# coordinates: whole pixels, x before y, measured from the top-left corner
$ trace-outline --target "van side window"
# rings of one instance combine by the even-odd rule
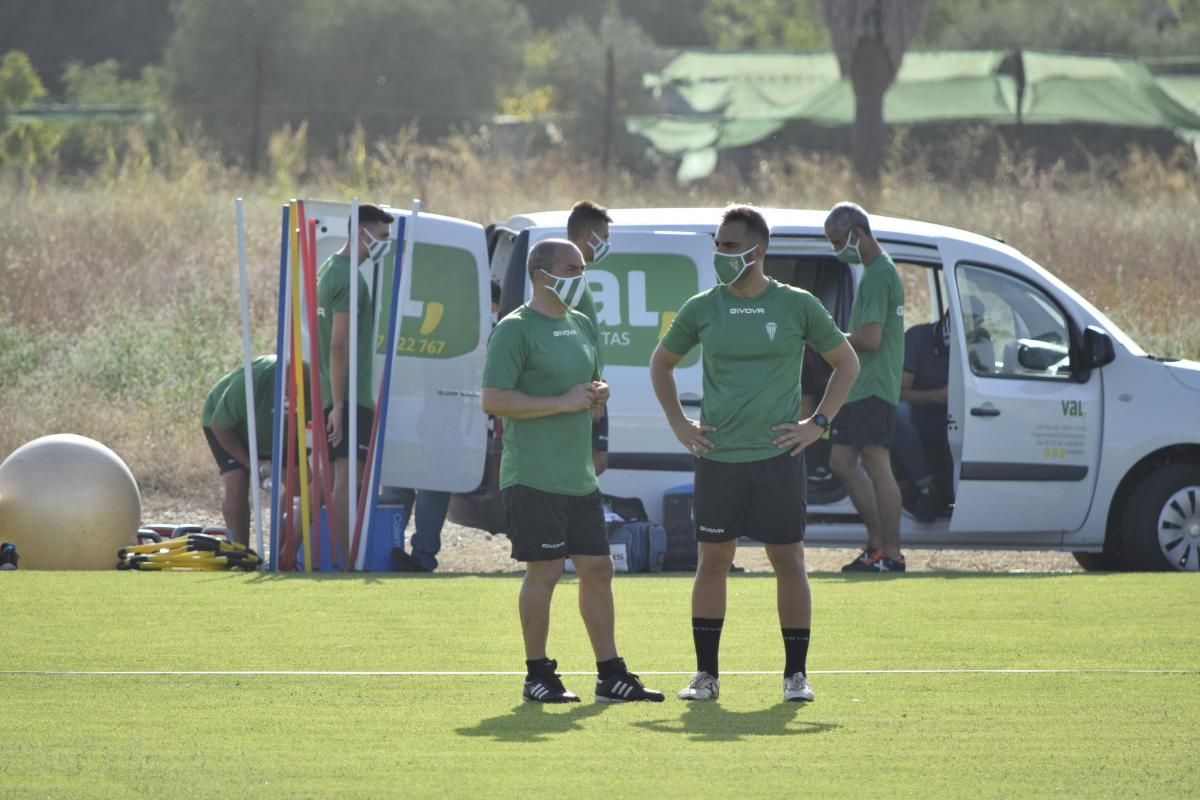
[[[955,321],[961,325],[965,336],[969,366],[975,375],[990,377],[1014,377],[1069,381],[1072,373],[1069,330],[1065,314],[1046,294],[1031,284],[1001,272],[971,265],[958,265],[956,272],[961,318]]]
[[[490,272],[492,280],[502,284],[517,236],[513,231],[498,227],[489,233],[488,242],[490,253]]]
[[[846,322],[843,306],[846,299],[843,291],[846,269],[837,259],[829,256],[800,256],[767,254],[763,270],[766,275],[782,283],[808,291],[820,301],[841,325]]]

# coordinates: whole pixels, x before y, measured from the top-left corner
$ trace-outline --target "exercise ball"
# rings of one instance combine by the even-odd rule
[[[135,479],[125,462],[109,448],[91,439],[73,434],[59,434],[39,438],[16,449],[0,465],[0,541],[12,542],[16,546],[21,569],[70,570],[114,569],[118,550],[134,540],[141,517],[141,498]]]

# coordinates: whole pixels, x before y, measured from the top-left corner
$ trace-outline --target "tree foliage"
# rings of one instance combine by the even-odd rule
[[[186,121],[199,123],[227,154],[249,157],[255,142],[261,154],[269,132],[288,124],[295,127],[307,120],[310,145],[316,154],[329,151],[359,123],[369,140],[392,135],[407,124],[418,123],[423,134],[438,135],[463,122],[480,122],[496,111],[502,90],[518,78],[528,25],[524,9],[510,0],[443,0],[434,4],[413,0],[344,0],[332,14],[328,5],[317,0],[179,0],[176,6],[178,26],[168,46],[165,67],[171,101]]]
[[[702,11],[703,26],[714,46],[724,49],[762,49],[809,50],[829,47],[829,32],[822,22],[818,0],[707,0]]]

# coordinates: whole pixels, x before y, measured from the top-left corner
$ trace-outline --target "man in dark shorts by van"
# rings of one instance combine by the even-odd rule
[[[485,413],[505,418],[500,480],[514,559],[527,563],[519,603],[527,669],[522,698],[545,703],[579,702],[579,697],[564,686],[555,661],[547,656],[551,600],[567,556],[571,557],[579,577],[579,606],[596,659],[598,673],[594,696],[598,702],[663,701],[663,693],[646,688],[618,654],[614,636],[613,568],[600,495],[591,458],[592,413],[608,400],[608,384],[601,379],[602,364],[596,330],[584,315],[573,309],[584,291],[584,264],[581,252],[568,240],[551,239],[538,242],[530,251],[527,264],[533,297],[499,322],[489,340],[482,381],[482,406]]]
[[[698,672],[677,696],[688,701],[716,700],[719,695],[718,651],[726,610],[726,582],[740,535],[762,541],[776,575],[777,605],[784,647],[784,700],[809,702],[815,697],[806,676],[812,605],[803,549],[806,510],[803,450],[824,435],[858,374],[858,362],[851,348],[823,305],[811,293],[771,280],[762,271],[771,233],[762,213],[749,206],[727,208],[715,237],[714,265],[721,284],[686,301],[651,358],[651,382],[676,438],[696,457],[693,512],[700,555],[692,595],[692,627]],[[680,403],[673,369],[697,344],[703,347],[703,395],[700,423],[687,418]],[[801,418],[800,378],[806,342],[834,367],[829,385],[811,417]]]
[[[825,220],[825,235],[842,263],[863,265],[864,271],[853,301],[848,339],[859,358],[862,369],[840,413],[833,421],[831,468],[848,493],[867,530],[868,542],[857,557],[844,567],[843,571],[904,572],[907,564],[900,550],[901,494],[892,470],[890,457],[904,358],[904,289],[894,262],[873,237],[867,213],[856,204],[846,202],[835,205]],[[859,468],[860,459],[866,474]]]

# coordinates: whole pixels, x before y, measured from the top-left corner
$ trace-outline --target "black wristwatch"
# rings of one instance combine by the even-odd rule
[[[828,433],[831,426],[830,422],[824,414],[817,413],[812,416],[811,421],[825,432]]]

